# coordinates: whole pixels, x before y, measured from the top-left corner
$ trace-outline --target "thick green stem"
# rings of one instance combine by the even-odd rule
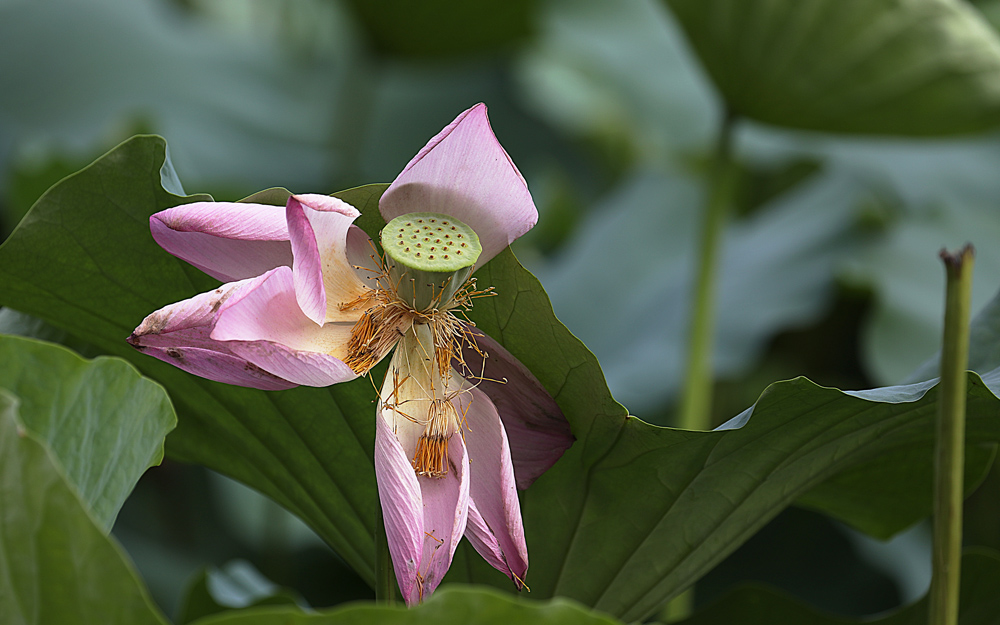
[[[381,509],[380,507],[376,513],[375,526],[375,587],[376,603],[383,605],[395,605],[395,583],[393,567],[387,541]]]
[[[713,382],[711,363],[715,315],[716,278],[719,255],[718,248],[732,201],[735,174],[731,154],[732,137],[736,116],[727,113],[722,123],[713,159],[701,236],[694,298],[692,302],[686,375],[678,424],[683,429],[705,430],[710,428],[711,395]]]
[[[969,317],[974,252],[971,245],[967,245],[955,255],[941,251],[947,274],[945,321],[941,363],[935,459],[934,519],[932,563],[933,573],[929,596],[929,625],[956,625],[958,621],[962,520],[963,480],[967,367],[969,343]]]

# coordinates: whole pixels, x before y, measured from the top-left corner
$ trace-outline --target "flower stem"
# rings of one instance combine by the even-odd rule
[[[963,479],[967,367],[969,343],[969,316],[974,252],[971,245],[967,245],[955,255],[942,250],[941,257],[945,265],[947,280],[943,345],[942,349],[935,456],[934,518],[932,562],[933,571],[929,597],[929,625],[955,625],[958,621],[962,519]]]
[[[711,395],[713,380],[711,366],[715,313],[716,278],[719,254],[718,247],[733,198],[735,170],[731,155],[732,135],[737,116],[727,111],[722,121],[711,167],[707,202],[702,229],[694,300],[692,301],[687,366],[678,426],[685,429],[705,430],[710,428]]]
[[[376,603],[382,605],[395,605],[394,579],[393,568],[387,540],[381,508],[380,506],[376,511],[375,528],[375,587]]]

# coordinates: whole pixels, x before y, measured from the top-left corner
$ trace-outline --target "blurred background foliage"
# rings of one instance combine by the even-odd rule
[[[561,320],[598,356],[615,397],[645,421],[671,425],[683,372],[694,258],[709,157],[724,107],[709,74],[719,67],[700,63],[670,8],[658,0],[492,0],[476,3],[447,0],[6,0],[0,6],[0,136],[0,235],[6,237],[44,190],[135,132],[164,135],[184,189],[231,201],[270,186],[325,193],[371,182],[389,182],[428,138],[473,102],[487,101],[494,130],[529,183],[540,213],[539,225],[515,245],[518,258],[541,279]],[[1000,135],[984,131],[947,138],[880,138],[877,126],[861,136],[823,134],[743,120],[736,129],[735,153],[739,166],[737,205],[725,236],[716,327],[714,421],[719,424],[748,407],[772,381],[804,374],[820,384],[848,389],[900,383],[938,348],[944,279],[936,252],[971,240],[978,250],[973,309],[981,308],[1000,287]],[[319,606],[372,596],[366,585],[297,519],[253,491],[215,473],[169,461],[147,473],[119,516],[115,530],[167,614],[199,614],[195,600],[211,588],[214,601],[245,606],[281,585],[291,599]],[[920,525],[883,544],[812,512],[791,508],[698,584],[697,601],[702,604],[740,580],[765,580],[822,609],[845,615],[871,614],[913,600],[925,592],[930,576],[928,531]],[[1000,547],[1000,478],[993,473],[967,505],[967,543]],[[976,2],[992,24],[1000,24],[1000,1]],[[30,323],[8,313],[0,323]]]

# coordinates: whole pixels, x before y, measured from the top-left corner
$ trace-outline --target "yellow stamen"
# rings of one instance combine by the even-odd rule
[[[373,257],[379,268],[375,279],[376,286],[354,300],[340,305],[341,310],[359,310],[363,312],[351,331],[345,363],[360,375],[366,373],[402,340],[387,376],[391,376],[391,387],[387,388],[388,378],[383,384],[382,404],[399,417],[423,426],[424,430],[416,442],[412,464],[416,475],[432,478],[444,478],[451,468],[449,445],[452,436],[462,430],[465,415],[459,415],[453,400],[468,388],[448,392],[455,367],[464,372],[468,370],[463,357],[463,345],[468,345],[485,360],[486,356],[475,343],[474,335],[467,327],[474,325],[466,318],[463,323],[456,315],[471,309],[473,299],[494,295],[492,287],[478,291],[475,278],[469,279],[445,301],[441,301],[444,289],[434,298],[430,309],[416,310],[399,294],[400,285],[390,277],[383,258]]]
[[[418,439],[413,462],[414,469],[417,475],[435,478],[441,478],[446,476],[449,468],[448,449],[448,439],[441,437],[432,437],[425,434]]]
[[[448,452],[448,445],[451,437],[459,428],[459,421],[457,413],[449,398],[432,400],[428,408],[427,419],[424,432],[418,439],[412,464],[417,475],[435,478],[441,478],[446,476],[450,467]]]
[[[347,356],[343,361],[356,373],[363,376],[388,353],[412,323],[413,311],[397,300],[389,291],[374,290],[364,296],[367,302],[359,302],[362,298],[340,306],[343,311],[355,306],[362,307],[367,303],[369,306],[354,325],[348,344]]]

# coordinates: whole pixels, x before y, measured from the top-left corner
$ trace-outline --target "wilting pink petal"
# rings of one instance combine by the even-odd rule
[[[424,527],[425,537],[421,568],[423,575],[422,598],[429,596],[438,586],[450,567],[454,554],[466,529],[468,507],[470,495],[470,465],[462,436],[457,434],[449,440],[449,454],[452,469],[443,479],[418,476],[424,508]]]
[[[147,316],[127,341],[137,349],[198,376],[216,381],[266,390],[279,390],[295,387],[294,383],[262,370],[233,352],[230,344],[211,339],[210,334],[219,310],[226,300],[253,281],[246,280],[223,285],[217,289],[165,307]]]
[[[423,514],[420,488],[409,460],[384,419],[376,416],[376,435],[374,456],[377,484],[389,549],[401,594],[409,605],[412,598],[417,596],[416,587],[423,546]]]
[[[287,267],[279,267],[244,288],[221,307],[211,338],[217,341],[228,341],[232,352],[264,370],[296,383],[311,386],[325,386],[353,379],[358,376],[342,361],[346,354],[352,323],[330,323],[319,326],[305,315],[298,306],[293,281],[292,270]]]
[[[276,267],[292,264],[292,253],[286,224],[284,207],[247,203],[197,202],[167,209],[150,216],[150,227],[152,236],[160,246],[173,255],[186,261],[217,279],[227,282],[254,277]]]
[[[376,418],[375,466],[377,482],[390,553],[401,593],[409,606],[418,603],[434,591],[449,568],[456,548],[465,530],[469,503],[469,464],[461,436],[451,436],[449,454],[453,461],[452,470],[444,478],[416,477],[410,461],[386,420],[381,416]]]
[[[477,509],[474,500],[470,500],[465,536],[477,552],[492,566],[509,576],[509,569],[500,546],[496,537]]]
[[[529,370],[496,341],[471,326],[465,327],[475,338],[479,350],[466,346],[462,349],[466,367],[456,363],[456,369],[474,383],[481,378],[486,379],[476,387],[489,397],[500,416],[506,432],[518,488],[526,489],[558,460],[574,441],[569,424],[556,402]],[[487,355],[485,363],[480,351]]]
[[[375,286],[375,278],[378,274],[378,261],[376,257],[376,249],[371,239],[360,227],[354,225],[348,230],[347,241],[347,257],[350,264],[355,270],[357,277],[365,284],[371,287]]]
[[[353,222],[360,214],[356,209],[336,198],[321,195],[305,194],[292,196],[288,199],[286,214],[294,259],[293,270],[296,297],[300,307],[307,317],[319,324],[329,321],[342,321],[349,317],[356,319],[356,313],[343,313],[338,305],[353,301],[365,292],[366,288],[357,275],[348,258],[348,234]]]
[[[407,213],[428,211],[454,216],[474,229],[480,239],[483,250],[477,265],[481,266],[537,223],[537,211],[523,178],[491,130],[485,104],[479,104],[464,112],[429,142],[409,163],[382,196],[379,202],[380,212],[386,221]]]
[[[486,553],[480,552],[490,563],[510,577],[520,587],[528,566],[528,560],[518,497],[506,434],[496,409],[486,395],[476,387],[456,399],[462,406],[460,414],[465,413],[464,437],[469,456],[472,460],[470,468],[471,473],[470,494],[478,512],[489,531],[489,535],[480,534],[482,528],[470,526],[477,535],[478,541],[489,548]],[[494,555],[491,544],[494,540],[502,553],[501,566],[490,558]]]

